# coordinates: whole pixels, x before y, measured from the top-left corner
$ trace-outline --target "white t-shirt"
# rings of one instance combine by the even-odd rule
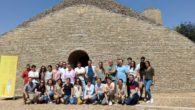
[[[136,69],[134,70],[138,70],[139,72],[140,68],[140,63],[136,65]]]
[[[137,70],[133,68],[132,68],[128,70],[128,73],[133,75],[136,76]]]
[[[81,75],[79,74],[85,73],[85,68],[84,67],[78,68],[79,67],[75,68],[76,75]],[[83,76],[79,76],[80,81],[81,80],[84,80],[84,77]]]
[[[81,74],[85,72],[85,68],[84,67],[78,68],[79,67],[75,68],[75,71],[77,75]]]
[[[33,72],[35,71],[30,71],[28,74],[29,79],[30,78],[33,78],[32,82],[34,83],[38,83],[37,79],[36,81],[35,79],[36,77],[36,79],[39,78],[39,74],[38,71]]]
[[[47,80],[52,79],[52,72],[47,71],[45,75],[45,81],[49,81]]]
[[[59,69],[61,76],[62,82],[65,82],[65,78],[64,77],[65,73],[65,69],[63,68],[59,68]]]

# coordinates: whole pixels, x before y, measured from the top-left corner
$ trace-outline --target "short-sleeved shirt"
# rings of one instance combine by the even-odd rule
[[[132,82],[128,82],[127,84],[129,92],[130,95],[133,91],[135,91],[135,89],[139,87],[139,86],[138,82],[134,81]]]
[[[52,74],[53,76],[52,72],[48,71],[47,71],[45,75],[45,82],[46,82],[50,79],[52,79]]]
[[[104,86],[106,85],[102,84],[96,84],[95,87],[95,91],[98,93],[104,93]]]
[[[151,66],[150,68],[145,70],[145,74],[144,75],[146,80],[153,80],[154,72],[154,70]]]
[[[71,89],[73,88],[73,84],[70,83],[69,85],[65,84],[64,86],[64,90],[62,91],[64,91],[64,95],[71,95]]]
[[[64,79],[70,78],[71,79],[71,83],[74,84],[75,80],[75,75],[76,75],[74,70],[73,69],[69,71],[69,69],[68,71],[67,69],[64,75]]]
[[[99,79],[100,77],[102,81],[104,81],[106,76],[105,77],[105,72],[101,69],[97,68],[99,69],[96,69],[96,74]]]
[[[61,74],[59,70],[54,70],[52,71],[53,75],[53,80],[58,81],[56,80],[60,79]]]
[[[38,71],[33,72],[35,71],[31,71],[28,73],[28,77],[33,79],[33,81],[32,79],[33,83],[38,83],[38,81],[36,80],[34,80],[39,78],[39,74]]]
[[[114,65],[110,66],[109,65],[106,69],[106,71],[116,71],[116,66]],[[114,82],[116,79],[116,73],[114,73],[107,76],[110,77]]]
[[[39,86],[36,88],[38,92],[42,93],[40,94],[43,95],[44,95],[45,91],[46,93],[46,89],[45,85],[43,86]]]
[[[127,70],[125,66],[117,66],[116,68],[117,72],[116,76],[117,80],[122,79],[124,83],[125,83],[127,79],[126,72],[127,74]]]

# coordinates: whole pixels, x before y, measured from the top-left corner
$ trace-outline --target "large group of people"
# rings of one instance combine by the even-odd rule
[[[128,64],[122,64],[124,63],[123,59],[117,59],[116,66],[112,60],[108,60],[108,66],[105,68],[103,62],[98,62],[98,68],[92,64],[92,60],[88,60],[88,65],[83,68],[81,62],[78,62],[76,67],[74,67],[70,64],[65,62],[60,62],[56,64],[54,68],[50,65],[46,66],[42,66],[38,72],[35,65],[27,64],[26,69],[23,71],[22,76],[24,83],[24,92],[23,90],[24,103],[27,104],[39,103],[40,104],[44,103],[69,104],[101,104],[106,105],[119,104],[134,105],[140,102],[138,100],[143,100],[147,103],[153,103],[153,98],[151,92],[151,85],[154,84],[155,79],[154,78],[154,70],[149,61],[145,61],[145,57],[141,57],[139,64],[138,64],[129,57],[127,60]]]

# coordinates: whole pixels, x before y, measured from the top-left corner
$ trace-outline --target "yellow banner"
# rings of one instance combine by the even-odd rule
[[[16,75],[17,65],[18,57],[16,56],[0,56],[0,97],[14,97],[15,87],[16,79]]]

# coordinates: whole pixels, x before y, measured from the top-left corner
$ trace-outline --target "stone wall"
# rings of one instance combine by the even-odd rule
[[[159,9],[153,8],[147,8],[149,9],[145,9],[144,12],[143,12],[140,14],[152,20],[157,24],[158,24],[162,25],[163,23],[161,15],[161,11]]]
[[[41,65],[54,64],[62,60],[67,60],[70,53],[76,50],[83,50],[87,52],[89,56],[94,62],[95,66],[100,60],[105,62],[108,59],[116,59],[120,57],[124,59],[130,56],[138,63],[140,56],[145,56],[151,63],[155,70],[156,77],[157,81],[154,89],[158,91],[191,90],[195,90],[195,85],[194,81],[195,75],[194,76],[195,70],[193,66],[195,63],[195,45],[191,41],[174,31],[172,31],[161,26],[131,17],[125,15],[113,13],[107,10],[90,5],[75,5],[77,6],[68,7],[47,15],[44,17],[28,23],[28,25],[16,29],[6,34],[0,38],[0,55],[18,55],[19,57],[17,76],[17,89],[22,88],[22,81],[20,77],[22,71],[27,63],[36,64],[39,68]]]

